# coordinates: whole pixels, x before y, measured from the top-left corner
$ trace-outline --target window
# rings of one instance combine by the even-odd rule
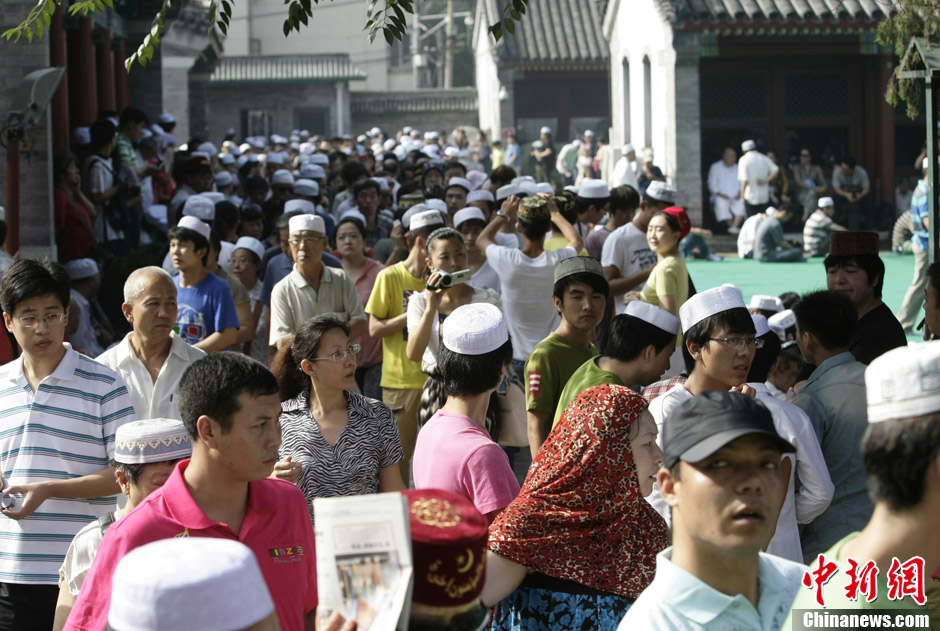
[[[241,119],[242,137],[255,136],[269,136],[272,132],[272,121],[273,117],[271,112],[267,110],[255,110],[243,109],[241,112]]]
[[[645,146],[652,146],[652,105],[651,82],[651,64],[648,56],[644,56],[643,63],[644,89],[644,138]]]
[[[625,144],[631,141],[631,110],[630,87],[630,69],[628,60],[625,57],[622,63],[623,100],[622,104],[623,110],[623,127],[624,125],[623,140]]]

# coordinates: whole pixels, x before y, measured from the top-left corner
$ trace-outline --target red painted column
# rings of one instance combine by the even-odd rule
[[[878,160],[880,179],[882,183],[881,201],[890,203],[893,207],[895,203],[895,169],[896,165],[895,144],[895,111],[885,100],[884,93],[892,73],[894,63],[892,54],[882,54],[875,57],[878,68],[876,73],[877,79],[875,91],[879,98],[878,121],[879,139],[879,150],[877,154],[882,158]]]
[[[126,38],[118,38],[114,43],[113,51],[114,61],[114,69],[115,87],[117,106],[118,111],[122,110],[130,104],[130,97],[128,73],[125,68],[126,50]]]
[[[98,103],[100,109],[117,110],[117,106],[115,94],[115,83],[112,46],[112,30],[104,29],[99,32],[95,45]]]
[[[52,139],[54,149],[63,149],[69,147],[69,94],[68,77],[64,76],[51,102],[51,111],[53,132]],[[67,39],[64,22],[65,8],[61,3],[54,13],[49,30],[50,54],[50,65],[58,67],[67,67]]]
[[[78,22],[78,29],[68,33],[69,64],[68,81],[70,89],[69,96],[71,119],[72,124],[76,126],[88,126],[98,118],[98,99],[95,66],[95,57],[94,44],[92,36],[93,28],[92,18],[80,18]]]

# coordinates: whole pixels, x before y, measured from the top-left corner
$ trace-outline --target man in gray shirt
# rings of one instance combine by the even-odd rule
[[[863,227],[873,231],[878,229],[869,178],[865,169],[857,165],[855,159],[849,155],[841,160],[840,167],[833,170],[832,185],[835,194],[836,214],[840,223],[848,226],[849,230],[855,231]]]
[[[756,232],[754,247],[754,258],[762,262],[803,262],[802,249],[794,246],[785,240],[782,223],[789,218],[790,212],[784,209],[776,209],[772,207],[767,210],[765,218],[760,222]]]

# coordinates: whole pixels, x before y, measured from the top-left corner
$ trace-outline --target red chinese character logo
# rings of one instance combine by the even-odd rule
[[[913,557],[902,564],[895,556],[886,577],[888,586],[888,599],[893,600],[900,600],[909,595],[918,605],[922,606],[926,605],[925,586],[925,560],[921,557]]]
[[[813,588],[815,583],[815,597],[817,604],[821,607],[825,607],[825,603],[822,588],[832,577],[838,570],[838,565],[834,562],[827,561],[823,554],[819,554],[817,560],[817,569],[806,571],[802,580],[803,585],[808,588]]]
[[[865,565],[860,568],[859,564],[850,556],[847,560],[849,564],[849,568],[846,572],[850,579],[850,583],[845,589],[847,599],[856,601],[860,590],[866,597],[867,602],[873,602],[877,597],[878,586],[877,585],[877,577],[879,573],[879,569],[873,560],[869,560]]]

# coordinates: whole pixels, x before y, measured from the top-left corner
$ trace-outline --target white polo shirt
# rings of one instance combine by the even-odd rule
[[[129,342],[130,333],[119,343],[101,355],[95,360],[119,373],[126,385],[138,420],[157,418],[180,419],[179,400],[179,383],[183,373],[190,364],[207,355],[204,351],[189,344],[171,332],[171,344],[169,353],[155,382],[142,361],[135,353]]]
[[[280,338],[294,334],[301,324],[313,316],[329,313],[335,313],[347,320],[367,320],[366,315],[354,283],[343,271],[321,265],[321,278],[319,290],[315,290],[297,270],[295,264],[293,270],[273,287],[271,298],[270,313],[271,321],[269,342],[273,347]]]

